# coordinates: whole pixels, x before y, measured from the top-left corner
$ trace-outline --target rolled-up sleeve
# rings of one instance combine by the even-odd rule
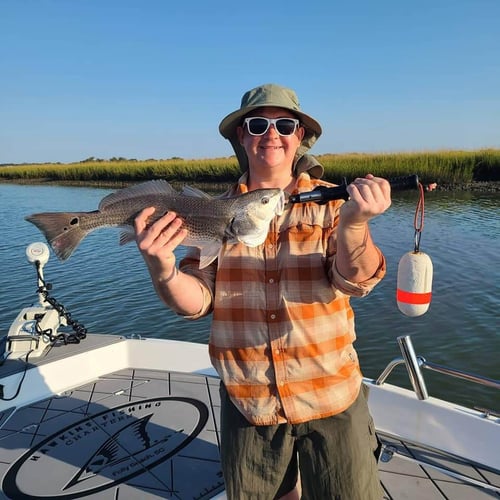
[[[215,280],[217,268],[217,261],[202,269],[199,269],[199,259],[196,254],[196,250],[192,251],[189,251],[185,258],[182,259],[179,266],[179,270],[184,273],[192,276],[198,280],[203,296],[203,302],[201,310],[197,313],[192,315],[183,315],[184,318],[190,320],[195,320],[205,316],[211,313],[213,308],[213,302],[215,290]]]
[[[338,271],[336,265],[336,256],[332,256],[331,274],[330,279],[333,285],[340,291],[346,295],[357,297],[363,297],[369,294],[378,283],[382,280],[386,273],[386,259],[379,249],[380,261],[379,266],[373,276],[366,280],[358,283],[352,282],[344,278]]]

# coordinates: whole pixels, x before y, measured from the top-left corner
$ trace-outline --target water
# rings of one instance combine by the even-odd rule
[[[388,271],[386,278],[367,298],[352,300],[356,315],[358,340],[356,345],[365,375],[376,378],[391,359],[400,356],[395,337],[411,334],[416,352],[432,362],[483,375],[495,379],[500,379],[499,349],[500,261],[498,240],[500,235],[500,195],[488,193],[427,193],[426,198],[426,216],[420,249],[431,256],[434,266],[433,298],[429,311],[419,318],[408,318],[398,311],[395,299],[397,267],[402,254],[412,250],[414,241],[413,218],[417,196],[415,192],[396,195],[391,209],[371,223],[373,236],[387,257]],[[164,307],[154,292],[145,266],[134,244],[118,247],[118,230],[96,231],[86,238],[69,261],[62,263],[53,256],[44,270],[46,280],[54,285],[52,293],[71,313],[73,318],[85,325],[91,333],[130,334],[207,343],[210,317],[193,322],[182,319]],[[41,233],[32,225],[24,221],[24,216],[38,211],[89,210],[96,208],[100,199],[113,190],[80,187],[42,186],[24,186],[0,184],[0,231],[0,272],[3,280],[0,298],[0,335],[4,335],[19,309],[37,301],[35,269],[25,260],[25,246],[34,241],[44,241]],[[430,394],[470,406],[476,405],[500,410],[499,391],[424,371]],[[407,375],[400,366],[388,381],[409,387]]]

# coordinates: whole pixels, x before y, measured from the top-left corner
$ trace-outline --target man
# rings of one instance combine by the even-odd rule
[[[293,205],[272,220],[266,241],[254,249],[238,243],[225,245],[217,262],[200,271],[196,252],[190,252],[177,269],[174,251],[187,235],[175,213],[169,213],[149,227],[147,222],[154,209],[145,209],[136,220],[137,243],[148,267],[156,290],[163,301],[179,314],[194,320],[213,311],[209,349],[212,362],[221,379],[221,459],[228,499],[269,499],[295,495],[299,467],[303,498],[355,500],[373,500],[382,498],[375,456],[376,440],[362,384],[362,377],[353,343],[355,339],[354,317],[348,298],[368,294],[385,274],[385,259],[372,240],[368,226],[369,220],[390,207],[390,185],[383,179],[368,175],[348,185],[349,201],[332,201],[323,205],[309,203]],[[321,165],[306,153],[322,133],[320,123],[301,111],[295,91],[273,84],[266,84],[244,93],[240,108],[224,118],[219,127],[221,134],[231,142],[244,174],[224,197],[261,188],[280,188],[289,194],[313,190],[317,185],[330,185],[319,179],[323,172]]]

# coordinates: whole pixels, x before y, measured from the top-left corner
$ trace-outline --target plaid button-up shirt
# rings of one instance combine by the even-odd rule
[[[204,308],[193,319],[214,312],[209,345],[210,357],[232,400],[249,422],[259,426],[288,422],[297,423],[329,416],[342,412],[352,404],[358,395],[362,379],[357,356],[353,346],[355,340],[354,315],[349,303],[350,296],[365,296],[385,275],[385,258],[380,254],[380,267],[372,278],[362,283],[350,283],[337,272],[335,264],[337,215],[343,202],[339,200],[320,205],[313,202],[293,205],[272,221],[266,241],[261,245],[253,248],[240,244],[225,245],[218,262],[200,271],[196,257],[188,256],[181,263],[181,270],[199,278],[205,295]],[[298,192],[311,191],[318,185],[331,185],[325,182],[311,178],[303,172],[298,179]],[[247,191],[244,175],[239,184],[227,193],[228,196]]]

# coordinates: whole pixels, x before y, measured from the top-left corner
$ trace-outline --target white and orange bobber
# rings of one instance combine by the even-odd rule
[[[417,251],[405,253],[401,259],[398,266],[397,285],[397,304],[400,311],[407,316],[416,317],[424,314],[428,309],[431,301],[432,293],[433,265],[429,256],[423,252]]]

